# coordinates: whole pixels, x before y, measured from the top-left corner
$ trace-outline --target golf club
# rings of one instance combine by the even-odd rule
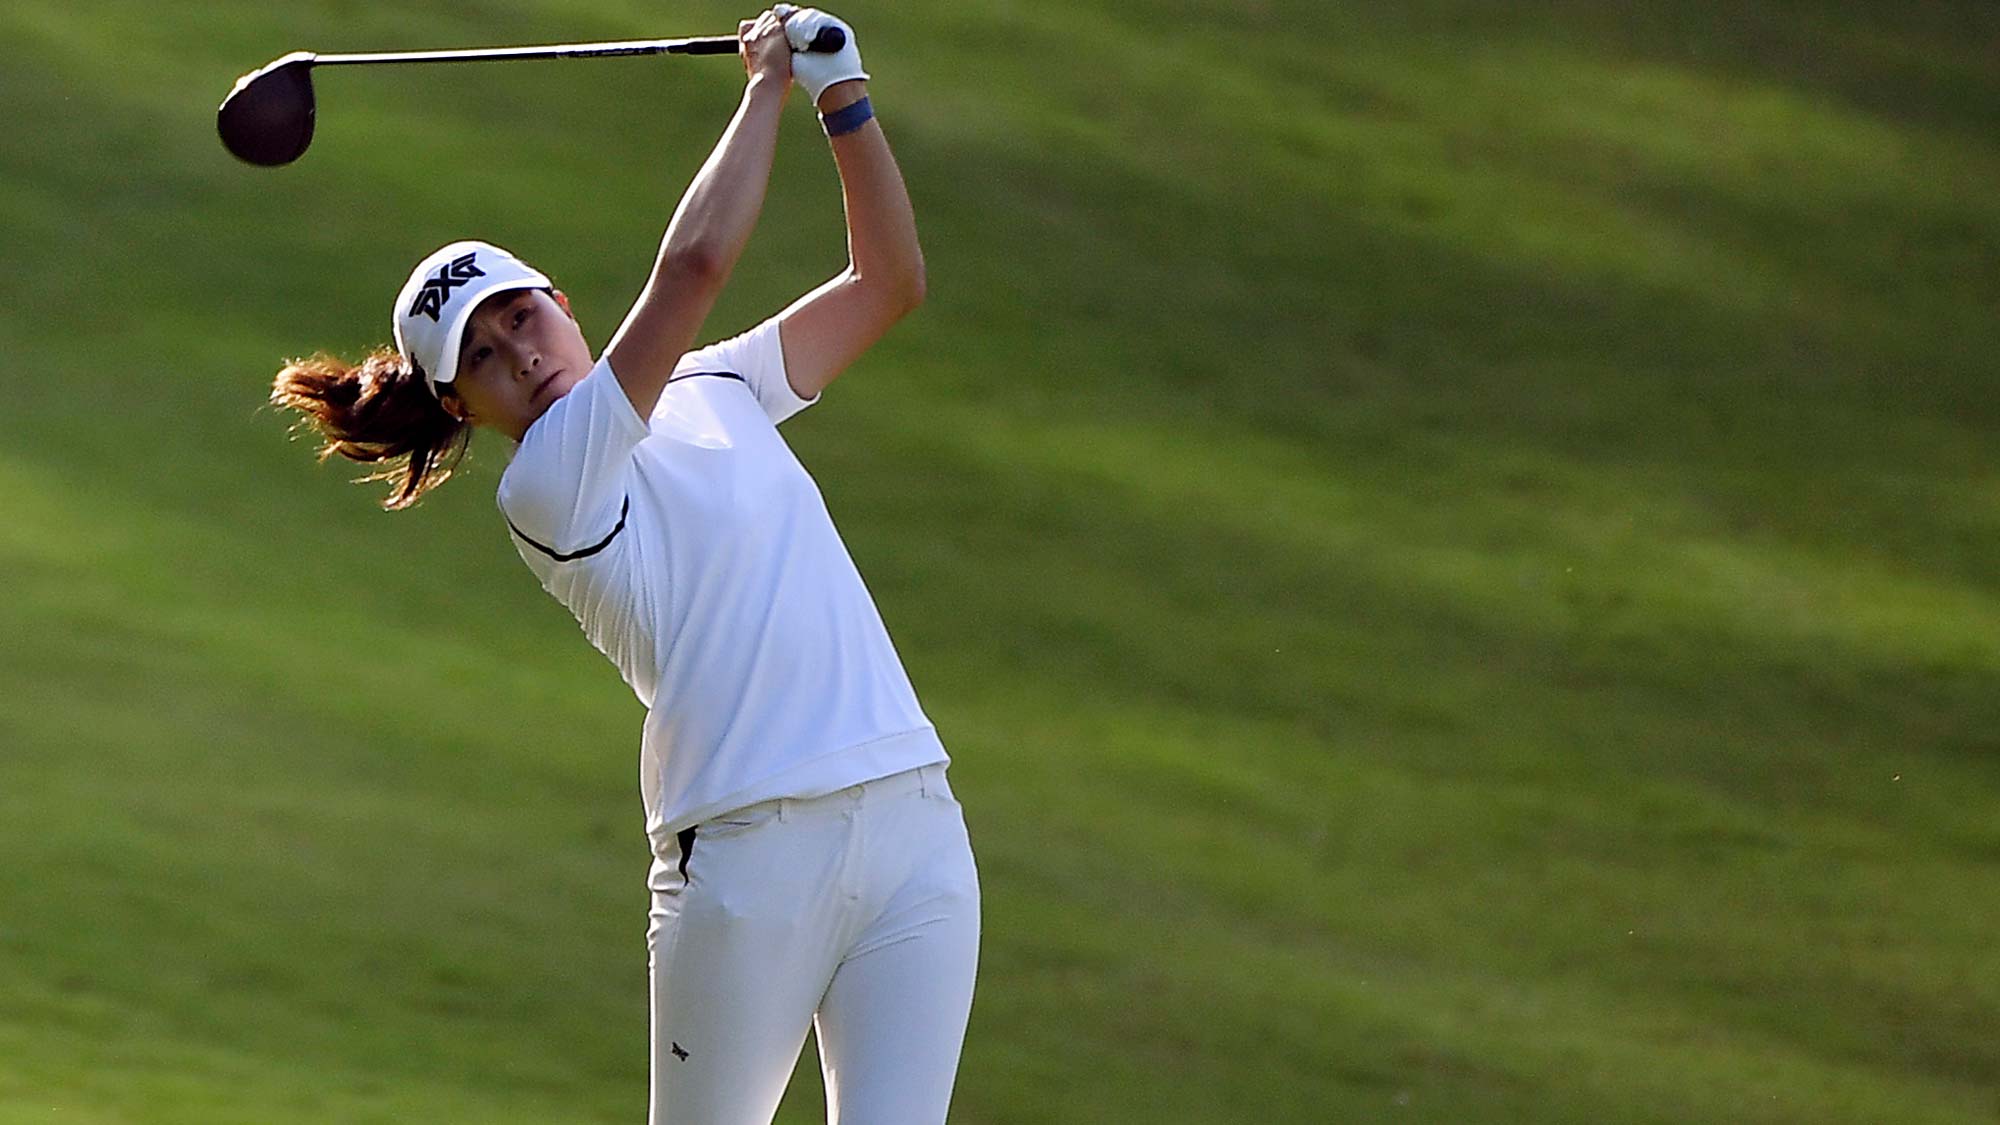
[[[660,40],[637,40],[499,48],[324,55],[301,51],[287,54],[240,78],[218,108],[217,127],[224,146],[241,161],[263,166],[280,166],[298,159],[312,142],[315,118],[315,101],[310,71],[315,66],[434,62],[453,62],[605,57],[662,54],[716,55],[737,53],[740,45],[734,35]],[[815,37],[807,50],[823,53],[837,52],[845,46],[846,36],[838,27],[825,27]]]

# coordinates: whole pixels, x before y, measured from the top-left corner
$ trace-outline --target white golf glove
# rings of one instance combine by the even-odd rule
[[[871,76],[863,69],[853,29],[844,20],[815,8],[796,9],[787,4],[777,4],[773,9],[784,20],[787,37],[793,49],[792,70],[794,81],[805,88],[816,106],[821,95],[829,87],[842,81],[867,79]],[[841,28],[846,37],[845,45],[837,53],[810,52],[805,49],[823,27]]]

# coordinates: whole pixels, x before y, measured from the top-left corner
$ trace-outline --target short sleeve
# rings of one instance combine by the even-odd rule
[[[674,377],[703,373],[726,373],[740,375],[774,425],[779,423],[818,401],[820,396],[804,399],[798,396],[789,383],[785,368],[779,318],[774,316],[746,332],[687,353],[675,367]]]
[[[497,502],[515,534],[559,561],[577,557],[607,541],[621,523],[635,448],[649,433],[606,359],[601,357],[586,377],[552,405],[528,429],[501,479]]]

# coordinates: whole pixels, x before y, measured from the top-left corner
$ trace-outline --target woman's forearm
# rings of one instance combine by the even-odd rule
[[[922,300],[925,286],[924,265],[912,206],[903,177],[878,122],[870,120],[854,131],[829,140],[841,180],[847,225],[851,272],[860,283],[902,297],[912,306]],[[822,113],[831,113],[867,95],[864,81],[838,83],[823,93],[818,106]]]
[[[719,288],[742,253],[760,213],[768,185],[786,90],[784,83],[760,77],[748,82],[740,106],[720,140],[685,192],[666,231],[656,265],[656,274],[670,274],[678,280],[701,279]]]
[[[652,411],[677,360],[691,347],[756,224],[768,183],[788,76],[778,78],[752,77],[729,127],[683,196],[668,227],[648,282],[607,348],[607,356],[636,410],[644,417]]]

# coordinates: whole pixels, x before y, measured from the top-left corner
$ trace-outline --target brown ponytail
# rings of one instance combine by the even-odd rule
[[[390,511],[408,507],[449,477],[465,456],[472,428],[446,411],[408,360],[392,347],[380,347],[355,365],[325,353],[289,361],[275,378],[270,403],[301,412],[293,430],[308,423],[324,441],[318,455],[321,462],[335,454],[358,463],[383,466],[358,481],[386,480],[392,487],[381,505]]]

